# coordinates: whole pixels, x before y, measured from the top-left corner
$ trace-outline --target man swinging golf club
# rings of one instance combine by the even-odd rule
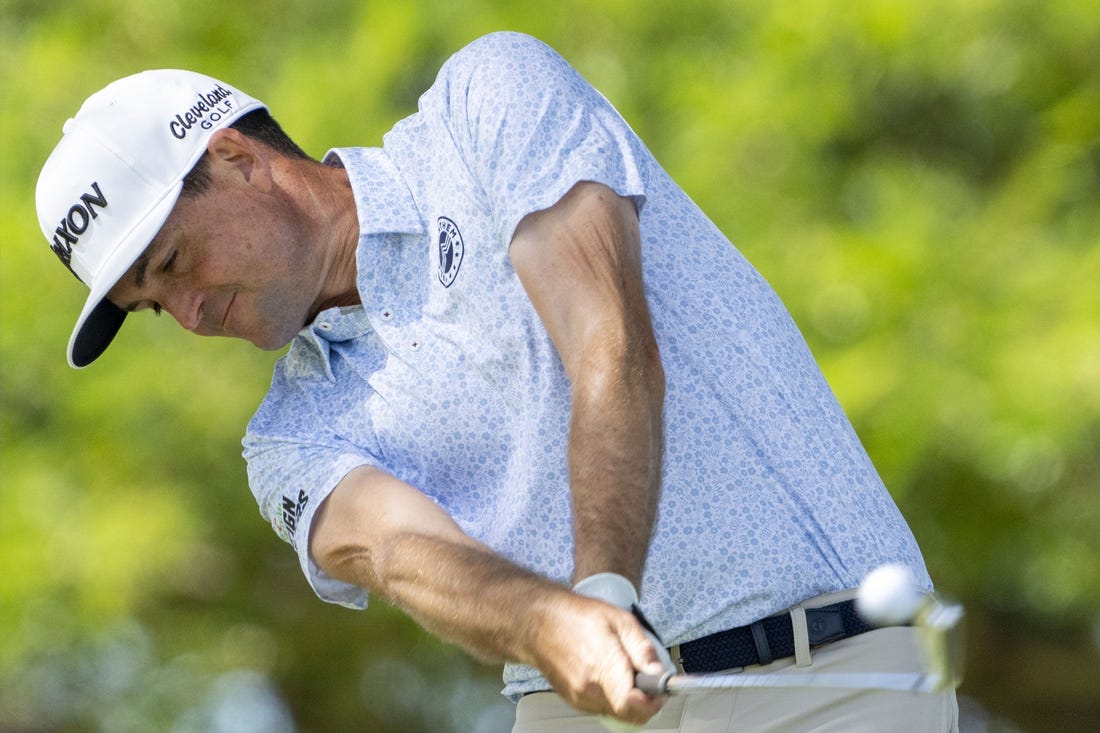
[[[477,40],[449,59],[413,114],[390,130],[381,148],[341,148],[313,161],[288,138],[260,102],[224,82],[192,72],[160,70],[121,79],[85,101],[42,171],[37,192],[40,225],[55,254],[92,290],[69,345],[70,364],[83,367],[101,356],[130,311],[166,311],[195,334],[241,337],[266,350],[289,347],[244,438],[249,479],[263,515],[296,551],[311,587],[326,601],[362,609],[370,591],[393,602],[429,630],[482,658],[505,661],[505,693],[518,703],[515,730],[600,730],[601,719],[665,730],[873,730],[953,730],[957,713],[952,689],[929,693],[845,689],[719,689],[695,695],[652,695],[635,686],[636,674],[744,672],[768,676],[793,668],[825,674],[918,674],[923,670],[913,627],[872,628],[853,609],[861,578],[884,562],[906,565],[922,593],[932,590],[918,547],[786,311],[766,282],[668,176],[611,105],[550,48],[522,34],[499,33]]]

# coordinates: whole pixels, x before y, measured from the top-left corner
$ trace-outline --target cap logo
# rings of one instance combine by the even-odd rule
[[[186,110],[178,114],[169,122],[169,128],[173,136],[181,140],[185,139],[189,131],[196,125],[205,130],[212,129],[214,124],[233,111],[234,101],[230,90],[219,84],[209,92],[197,94],[198,101]]]
[[[101,190],[97,181],[90,184],[92,190],[81,195],[79,201],[72,205],[57,227],[51,243],[51,249],[71,272],[72,247],[77,244],[81,235],[85,233],[93,220],[99,218],[95,207],[105,208],[109,205],[107,199]]]

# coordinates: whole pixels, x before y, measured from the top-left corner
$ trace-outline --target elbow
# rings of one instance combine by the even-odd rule
[[[419,558],[424,551],[424,538],[414,533],[402,533],[374,541],[368,544],[350,536],[334,542],[312,544],[311,549],[315,562],[331,577],[361,587],[395,605],[400,605],[400,599],[406,587],[420,581],[423,568],[410,558]]]
[[[320,535],[311,538],[310,554],[315,564],[330,577],[374,591],[378,591],[379,577],[375,570],[377,553],[368,546],[352,537],[327,537]]]

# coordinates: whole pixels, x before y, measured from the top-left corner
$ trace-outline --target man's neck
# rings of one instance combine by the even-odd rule
[[[301,204],[319,235],[314,239],[320,249],[317,255],[323,258],[322,279],[312,316],[330,307],[356,305],[361,302],[357,286],[357,272],[356,255],[359,239],[359,221],[353,192],[346,172],[343,168],[311,162],[301,164],[299,171],[298,190]]]

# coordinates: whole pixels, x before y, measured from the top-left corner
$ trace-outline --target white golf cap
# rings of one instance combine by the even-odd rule
[[[154,70],[119,79],[87,99],[75,116],[64,125],[62,139],[48,158],[37,181],[36,202],[40,226],[55,255],[91,290],[68,343],[68,361],[75,369],[87,366],[105,351],[127,315],[105,297],[143,252],[174,208],[185,178],[205,151],[211,134],[265,104],[216,79],[193,72],[177,70]]]

